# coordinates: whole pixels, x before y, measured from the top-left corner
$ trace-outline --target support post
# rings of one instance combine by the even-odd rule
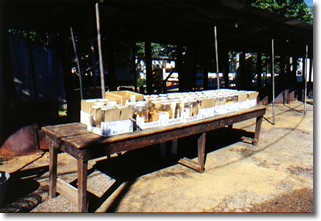
[[[78,212],[88,212],[87,193],[87,170],[88,162],[87,160],[79,159],[77,160],[78,180]]]
[[[217,28],[215,24],[214,28],[214,32],[215,44],[215,52],[216,62],[216,66],[217,82],[217,89],[220,89],[220,84],[219,73],[219,69],[218,54],[218,50],[217,35]]]
[[[209,52],[208,48],[210,47],[203,47],[204,58],[203,69],[203,90],[208,90],[208,76],[210,60],[209,56]]]
[[[134,76],[134,91],[137,92],[137,79],[136,64],[136,42],[134,41],[132,41],[132,68]]]
[[[52,141],[50,141],[49,152],[49,197],[52,198],[56,197],[57,187],[57,155],[58,151],[56,147],[54,145]]]
[[[93,97],[97,98],[96,97],[96,89],[97,85],[96,78],[96,67],[95,50],[95,40],[93,36],[90,40],[91,44],[91,51],[92,63],[91,68],[93,76],[93,86],[94,90],[93,93]]]
[[[304,93],[304,114],[306,114],[306,105],[307,89],[307,69],[308,71],[307,67],[308,51],[308,45],[306,45],[306,50],[305,61],[304,76],[304,86],[305,84]]]
[[[272,82],[272,108],[273,122],[274,126],[275,124],[275,86],[274,69],[274,38],[272,38],[272,42],[271,40],[272,45],[271,62],[272,62],[271,66]]]
[[[261,131],[261,127],[263,118],[263,116],[260,116],[256,118],[256,123],[255,132],[253,145],[256,146],[258,144],[260,132]]]
[[[261,52],[258,52],[257,55],[257,69],[256,71],[258,75],[257,78],[257,88],[259,92],[261,88],[262,76],[261,78],[262,66],[262,56]]]
[[[146,73],[147,89],[147,93],[149,94],[153,94],[154,92],[152,85],[153,81],[152,68],[151,49],[151,42],[149,41],[145,41],[145,53],[146,69]]]
[[[105,97],[105,88],[104,71],[103,65],[102,48],[101,40],[100,23],[99,6],[99,2],[95,3],[96,20],[97,36],[98,46],[99,64],[100,70],[101,88],[101,93],[103,100]]]
[[[177,45],[176,50],[177,55],[176,68],[178,73],[179,85],[179,90],[180,92],[183,91],[183,85],[180,83],[182,83],[181,79],[183,75],[183,60],[182,51],[182,47],[181,45]]]

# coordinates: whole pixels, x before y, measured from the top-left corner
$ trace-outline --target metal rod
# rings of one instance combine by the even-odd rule
[[[70,27],[70,30],[73,44],[73,48],[75,53],[77,64],[78,71],[79,77],[80,91],[80,95],[82,101],[83,98],[83,90],[82,77],[82,73],[80,65],[80,61],[78,56],[77,49],[75,41],[72,27]]]
[[[215,24],[214,28],[214,32],[215,44],[215,49],[216,61],[216,65],[217,81],[217,89],[220,89],[219,71],[218,55],[218,50],[217,35],[217,28]]]
[[[308,71],[307,67],[308,61],[307,62],[308,56],[308,45],[306,45],[306,51],[305,62],[304,75],[304,79],[305,83],[304,81],[305,86],[304,93],[304,114],[306,114],[306,106],[307,90],[307,71]]]
[[[105,98],[105,88],[104,71],[103,65],[102,48],[101,40],[100,23],[99,6],[99,2],[95,3],[96,20],[97,36],[98,46],[99,64],[100,70],[101,88],[101,92],[102,98]]]
[[[271,56],[272,62],[271,68],[272,80],[272,109],[273,121],[274,126],[275,124],[275,81],[274,76],[275,78],[274,73],[274,38],[272,38],[272,52]]]
[[[96,97],[96,89],[97,85],[96,78],[96,67],[95,50],[95,40],[93,36],[91,39],[91,48],[92,64],[91,66],[93,78],[93,88],[94,88],[93,92],[93,96]]]

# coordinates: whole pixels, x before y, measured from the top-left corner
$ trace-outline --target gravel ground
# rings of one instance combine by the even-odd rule
[[[226,128],[207,133],[205,172],[201,174],[181,165],[176,163],[178,158],[182,156],[193,159],[197,156],[195,145],[195,137],[179,140],[179,155],[169,155],[166,160],[160,157],[158,145],[124,153],[122,156],[114,156],[108,160],[104,157],[89,161],[88,189],[89,193],[89,212],[126,212],[141,213],[158,212],[162,213],[179,212],[198,212],[223,213],[240,212],[244,213],[273,212],[289,212],[312,213],[313,209],[313,105],[307,105],[307,115],[303,114],[303,102],[294,102],[287,105],[276,105],[276,125],[271,124],[272,116],[272,107],[268,107],[262,126],[259,145],[255,147],[240,140],[241,136],[249,136],[253,135],[255,120],[250,120],[233,125],[232,135],[228,138],[226,134]],[[77,207],[60,195],[52,199],[48,198],[48,153],[29,156],[6,158],[0,157],[0,170],[5,170],[13,174],[4,208],[0,208],[0,212],[10,213],[25,212],[41,213],[46,212],[77,212]],[[66,181],[76,185],[77,169],[76,160],[64,153],[60,153],[58,157],[58,176]]]

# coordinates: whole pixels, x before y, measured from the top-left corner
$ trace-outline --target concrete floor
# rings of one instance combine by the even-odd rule
[[[90,194],[90,203],[89,212],[219,212],[250,212],[253,206],[273,199],[285,193],[290,194],[294,191],[306,188],[313,190],[313,105],[307,103],[307,113],[303,114],[304,106],[302,102],[295,102],[285,105],[278,104],[275,108],[275,125],[272,124],[272,105],[268,106],[262,125],[259,144],[255,146],[241,141],[241,136],[253,136],[255,119],[250,120],[233,125],[231,137],[227,137],[227,129],[220,129],[207,134],[205,172],[199,173],[191,169],[176,163],[177,158],[183,156],[193,159],[197,157],[195,137],[180,140],[178,156],[172,155],[166,160],[160,157],[159,146],[153,146],[125,153],[121,156],[115,156],[106,161],[106,157],[89,161],[90,174],[88,180],[88,186]],[[0,170],[5,170],[14,174],[14,178],[19,180],[21,185],[28,185],[29,189],[25,191],[25,201],[33,201],[33,206],[24,211],[37,212],[76,212],[78,208],[60,195],[52,200],[48,196],[48,152],[43,155],[36,155],[12,158],[0,165]],[[58,156],[58,176],[70,182],[76,179],[76,160],[61,152]],[[18,207],[11,203],[2,208],[2,212],[16,212],[23,211],[23,206]],[[14,192],[19,186],[12,186],[8,191]],[[19,200],[18,194],[14,203],[18,204]],[[27,162],[33,162],[26,166]]]

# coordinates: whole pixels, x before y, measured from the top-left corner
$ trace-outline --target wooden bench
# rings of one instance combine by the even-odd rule
[[[199,134],[198,143],[198,163],[185,158],[179,160],[178,163],[188,166],[202,173],[204,168],[206,132],[228,126],[230,129],[234,123],[254,118],[256,118],[256,124],[254,138],[247,138],[255,145],[258,143],[262,120],[266,110],[266,106],[261,105],[247,109],[190,122],[169,126],[165,126],[143,130],[138,130],[134,132],[106,137],[100,136],[88,131],[86,125],[79,123],[64,124],[44,127],[41,129],[45,132],[49,147],[50,159],[49,170],[50,174],[49,181],[49,194],[51,198],[56,197],[57,191],[78,206],[78,212],[88,212],[87,193],[87,172],[88,160],[112,154],[136,149],[189,136]],[[77,159],[78,189],[57,177],[57,154],[59,150],[69,154]]]

